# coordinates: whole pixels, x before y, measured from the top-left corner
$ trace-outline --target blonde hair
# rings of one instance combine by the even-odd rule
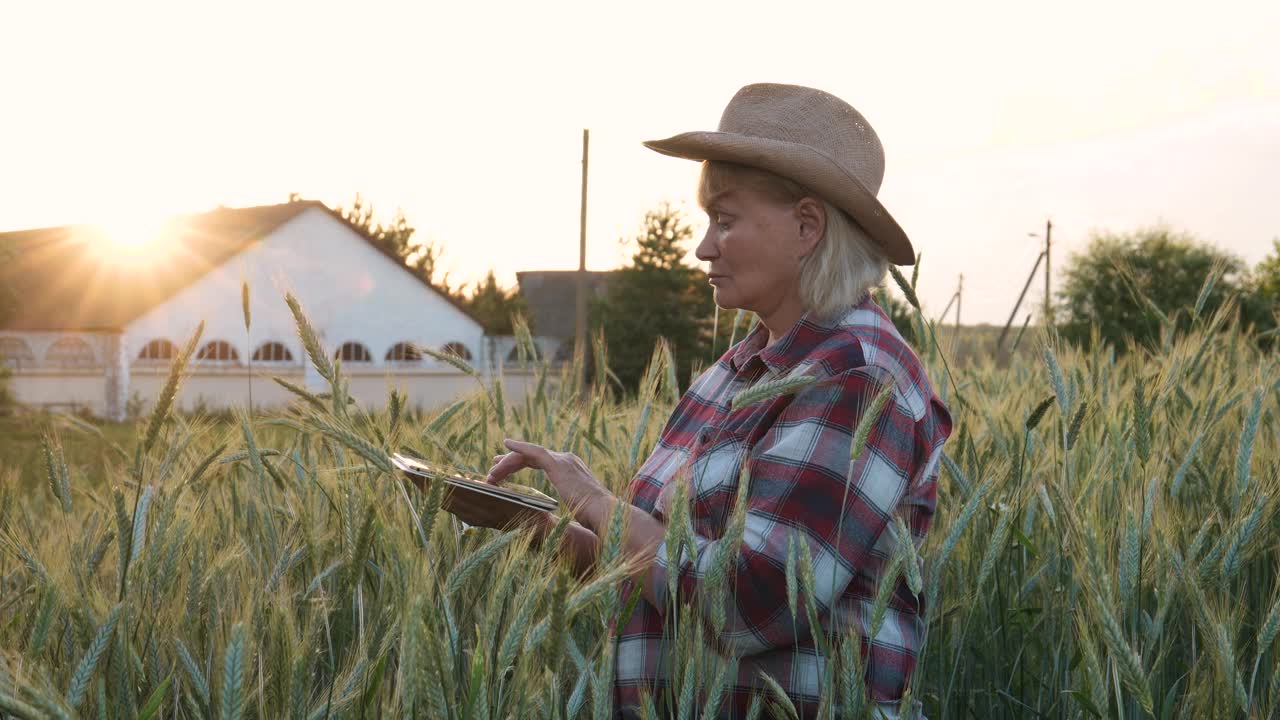
[[[812,197],[823,203],[826,213],[825,234],[813,251],[802,259],[800,265],[799,292],[804,307],[820,318],[833,319],[861,300],[871,289],[881,284],[888,270],[888,260],[857,223],[843,211],[797,182],[762,169],[719,161],[703,161],[697,192],[697,202],[705,208],[716,195],[735,187],[746,187],[775,202],[794,203],[805,197]]]

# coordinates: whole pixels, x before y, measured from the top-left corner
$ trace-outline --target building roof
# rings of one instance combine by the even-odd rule
[[[140,264],[108,262],[93,247],[106,241],[103,230],[93,225],[75,225],[0,233],[0,252],[7,248],[12,254],[0,269],[0,283],[11,286],[19,299],[19,310],[2,328],[13,330],[119,330],[148,310],[155,307],[306,210],[315,208],[324,210],[470,318],[475,319],[467,309],[408,269],[398,257],[370,240],[368,234],[319,201],[296,201],[283,204],[242,208],[221,207],[205,213],[176,216],[162,225],[160,247],[165,256],[163,262]]]
[[[576,290],[577,270],[566,271],[522,271],[516,273],[521,293],[525,297],[527,309],[533,328],[538,335],[565,339],[575,336]],[[607,295],[611,271],[586,271],[588,298]]]

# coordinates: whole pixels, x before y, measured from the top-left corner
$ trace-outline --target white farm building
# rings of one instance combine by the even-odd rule
[[[276,376],[318,392],[327,387],[307,358],[283,295],[294,293],[331,357],[340,358],[353,397],[363,406],[381,406],[392,386],[406,392],[409,406],[432,409],[479,388],[474,378],[414,350],[415,344],[457,354],[481,371],[487,384],[512,349],[512,339],[486,336],[482,325],[457,303],[421,279],[337,213],[318,201],[295,201],[282,205],[222,209],[170,219],[145,258],[112,258],[102,231],[93,226],[73,226],[0,233],[0,247],[12,251],[0,271],[0,280],[17,290],[19,312],[0,328],[0,364],[10,368],[9,389],[23,404],[60,409],[85,409],[99,416],[123,420],[128,408],[149,407],[164,384],[170,363],[201,320],[205,325],[201,341],[177,400],[183,409],[247,406],[251,373],[254,406],[282,405],[292,396],[269,378]],[[508,399],[521,398],[530,374],[513,367],[503,372]],[[246,332],[241,303],[242,281],[250,286],[251,328]]]

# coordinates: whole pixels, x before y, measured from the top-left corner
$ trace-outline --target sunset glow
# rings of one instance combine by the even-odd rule
[[[153,244],[158,240],[162,227],[162,223],[155,220],[136,217],[122,217],[101,225],[104,233],[111,243],[122,249],[131,250],[138,250]]]
[[[113,262],[140,263],[151,263],[172,248],[164,241],[175,229],[172,222],[166,223],[163,218],[148,217],[141,215],[121,215],[111,220],[95,225],[89,242],[93,252],[105,260]]]
[[[150,238],[133,218],[282,203],[293,193],[334,206],[349,204],[358,191],[385,220],[401,207],[420,238],[444,248],[437,272],[455,283],[479,280],[490,270],[509,288],[517,271],[577,268],[582,129],[591,129],[586,268],[605,271],[629,262],[644,213],[666,199],[687,212],[697,238],[706,226],[692,199],[698,165],[647,151],[640,141],[714,127],[727,100],[744,84],[764,81],[802,84],[830,91],[862,111],[884,142],[887,166],[879,197],[923,254],[920,297],[927,308],[942,310],[964,272],[966,319],[1003,323],[1041,246],[1025,234],[1054,220],[1054,273],[1069,252],[1085,247],[1092,227],[1123,231],[1161,220],[1258,262],[1280,226],[1274,168],[1280,165],[1280,4],[1243,0],[1215,4],[1145,0],[1048,5],[989,0],[970,5],[825,3],[803,10],[786,4],[658,1],[629,7],[586,3],[506,4],[334,3],[327,12],[300,13],[288,5],[230,0],[215,12],[160,2],[75,6],[57,1],[14,5],[0,29],[0,63],[16,68],[4,92],[12,108],[0,133],[0,231],[75,223],[104,223],[117,250],[145,257]],[[676,52],[638,52],[657,38]],[[103,108],[89,123],[85,107]]]

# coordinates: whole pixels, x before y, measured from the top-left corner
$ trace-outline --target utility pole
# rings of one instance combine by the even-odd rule
[[[1051,220],[1046,219],[1045,248],[1044,252],[1045,260],[1045,291],[1044,320],[1047,328],[1054,326],[1051,297],[1051,275],[1050,270],[1051,248],[1051,233],[1052,225]]]
[[[585,265],[586,243],[588,159],[589,139],[589,130],[584,128],[582,143],[582,168],[580,218],[580,256],[576,288],[575,352],[582,352],[586,357],[586,270]],[[580,387],[585,380],[585,361],[580,366],[577,381]]]
[[[996,345],[998,354],[1002,349],[1003,343],[1007,335],[1015,316],[1029,289],[1039,269],[1040,263],[1045,257],[1044,251],[1037,255],[1036,261],[1030,273],[1006,324],[1002,330]]]
[[[957,345],[960,328],[961,299],[963,286],[963,274],[960,274],[956,292],[952,295],[940,316],[940,322],[945,323],[945,319],[954,303],[956,308],[955,330],[953,333],[952,352],[954,353]]]

